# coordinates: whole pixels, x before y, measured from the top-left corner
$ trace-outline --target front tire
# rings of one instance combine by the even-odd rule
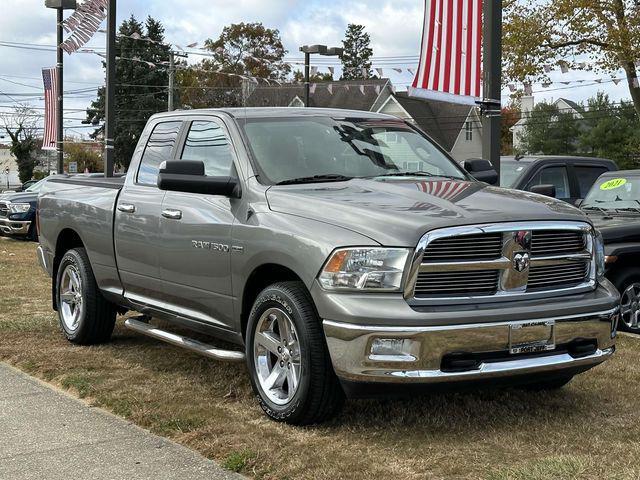
[[[344,402],[344,395],[332,366],[320,320],[315,310],[311,297],[303,284],[299,282],[286,282],[272,285],[258,295],[248,319],[246,343],[247,347],[246,354],[253,390],[263,411],[273,420],[296,425],[316,424],[328,419],[338,412]]]
[[[106,300],[99,291],[85,248],[77,248],[68,251],[63,257],[59,265],[56,282],[56,297],[60,327],[68,340],[73,343],[83,345],[101,344],[110,340],[115,325],[116,313],[116,307]]]
[[[621,294],[620,312],[621,318],[619,325],[620,329],[629,333],[640,334],[640,269],[629,269],[621,272],[612,281]]]

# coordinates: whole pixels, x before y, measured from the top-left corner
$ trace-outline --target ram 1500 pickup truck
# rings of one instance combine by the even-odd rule
[[[620,296],[605,277],[602,239],[582,212],[556,199],[494,187],[474,179],[421,131],[394,117],[353,110],[290,109],[233,109],[175,112],[152,117],[141,137],[125,179],[62,179],[39,199],[40,261],[52,278],[52,296],[63,333],[72,343],[95,344],[110,339],[117,313],[136,311],[142,316],[125,320],[130,329],[220,360],[246,361],[255,394],[265,413],[274,420],[298,424],[318,423],[338,411],[345,396],[396,391],[404,385],[427,387],[513,382],[558,389],[575,376],[605,361],[614,353]],[[474,176],[495,182],[497,174],[476,164]],[[220,348],[213,339],[238,347]],[[151,318],[164,320],[162,329]]]

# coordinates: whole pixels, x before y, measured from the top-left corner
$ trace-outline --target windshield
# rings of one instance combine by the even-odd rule
[[[27,192],[39,192],[42,188],[45,182],[45,180],[44,179],[32,185],[24,191]]]
[[[467,179],[463,171],[428,139],[402,122],[393,120],[342,120],[325,117],[303,118],[249,119],[242,125],[258,167],[262,183],[292,183],[304,179],[315,182],[347,180],[353,178],[371,178],[389,176],[434,176]]]
[[[589,209],[610,211],[631,211],[640,213],[640,176],[618,176],[614,177],[608,176],[606,177],[601,177],[595,184],[583,202],[582,208],[589,210]]]
[[[500,176],[501,177],[500,184],[503,187],[508,188],[512,188],[516,186],[520,177],[524,174],[527,169],[527,165],[521,162],[511,161],[504,161],[504,159],[501,163]]]

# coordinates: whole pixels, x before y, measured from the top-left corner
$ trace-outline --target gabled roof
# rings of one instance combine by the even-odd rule
[[[395,99],[410,116],[415,121],[416,125],[428,134],[446,150],[451,151],[470,114],[475,107],[467,105],[463,105],[431,100],[427,100],[408,96],[406,92],[399,92],[394,95]]]
[[[335,108],[366,111],[371,111],[381,95],[390,95],[391,82],[387,79],[367,79],[361,80],[326,82],[319,82],[315,84],[315,90],[310,97],[310,107]],[[288,107],[296,97],[304,99],[305,92],[304,84],[288,84],[265,86],[258,86],[248,98],[246,102],[246,107]],[[332,86],[332,93],[327,89],[328,84]],[[364,85],[364,95],[360,87]]]

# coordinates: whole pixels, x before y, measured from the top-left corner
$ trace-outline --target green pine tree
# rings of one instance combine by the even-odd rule
[[[116,64],[116,115],[115,138],[115,159],[117,165],[128,168],[130,162],[138,141],[147,121],[151,115],[167,110],[168,100],[168,65],[170,46],[164,44],[164,28],[160,22],[150,17],[143,23],[132,16],[120,26],[116,44],[116,55],[119,59]],[[96,99],[87,110],[87,122],[97,124],[105,120],[105,88],[101,88]],[[95,138],[103,136],[104,130],[102,126],[91,135]],[[152,40],[147,41],[130,38],[134,34],[141,35],[143,39]]]
[[[354,80],[367,78],[371,78],[373,75],[371,70],[372,64],[370,60],[373,54],[373,50],[370,46],[370,36],[365,30],[364,25],[349,24],[343,41],[344,51],[342,58],[343,73],[342,80]]]

